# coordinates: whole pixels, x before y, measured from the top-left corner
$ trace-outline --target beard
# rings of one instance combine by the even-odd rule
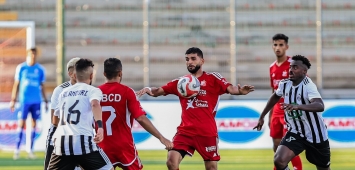
[[[190,73],[194,74],[202,67],[200,65],[196,65],[193,69],[189,69],[189,67],[187,67],[187,69]]]

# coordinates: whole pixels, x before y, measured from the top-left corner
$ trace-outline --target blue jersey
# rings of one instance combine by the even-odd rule
[[[19,64],[16,69],[15,77],[15,81],[19,81],[19,102],[24,104],[41,103],[42,99],[41,84],[46,81],[45,80],[45,72],[44,67],[37,63],[32,66],[27,65],[26,61],[23,63]]]

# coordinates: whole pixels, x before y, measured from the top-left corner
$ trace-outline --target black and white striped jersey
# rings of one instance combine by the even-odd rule
[[[51,97],[51,109],[53,109],[54,110],[58,103],[59,95],[63,90],[64,89],[71,86],[72,85],[70,81],[69,81],[62,83],[63,84],[57,86],[54,90]],[[52,145],[53,145],[53,140],[51,140],[55,131],[55,129],[54,128],[50,128],[48,132],[48,133],[46,141],[47,145],[45,146]]]
[[[81,155],[90,153],[99,149],[96,144],[93,140],[94,136],[94,132],[92,124],[93,122],[93,114],[91,104],[91,100],[96,100],[101,101],[102,97],[102,93],[100,89],[84,83],[76,83],[76,84],[64,89],[59,96],[58,104],[55,109],[54,115],[59,117],[60,119],[58,126],[53,138],[54,144],[54,154],[59,155]]]
[[[54,90],[51,97],[51,109],[55,109],[56,105],[57,106],[59,98],[59,94],[66,88],[71,86],[72,85],[70,81],[69,81],[62,83],[63,84],[57,86]]]
[[[295,110],[291,112],[285,111],[285,121],[288,127],[288,131],[298,134],[302,137],[306,137],[307,140],[312,143],[320,143],[327,140],[328,138],[327,130],[325,122],[323,121],[322,112],[311,112],[299,110]],[[311,99],[316,98],[321,98],[316,86],[309,77],[305,77],[303,81],[297,86],[293,86],[291,80],[287,79],[280,81],[278,88],[275,93],[279,96],[284,97],[284,102],[290,104],[299,104],[297,105],[309,104]]]

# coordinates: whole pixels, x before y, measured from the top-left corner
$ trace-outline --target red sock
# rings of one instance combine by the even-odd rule
[[[300,156],[298,156],[298,155],[294,157],[291,161],[292,164],[294,168],[297,168],[297,170],[302,170],[302,164]]]

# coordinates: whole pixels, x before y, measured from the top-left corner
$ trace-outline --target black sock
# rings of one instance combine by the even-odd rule
[[[288,167],[288,166],[285,167],[280,169],[276,168],[278,170],[290,170]]]

